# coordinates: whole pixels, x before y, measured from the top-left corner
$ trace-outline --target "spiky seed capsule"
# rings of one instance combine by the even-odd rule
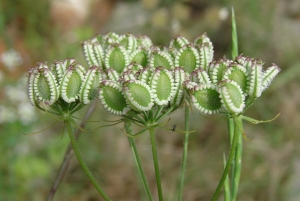
[[[223,78],[224,71],[226,70],[230,63],[230,61],[226,59],[222,59],[219,61],[211,62],[208,67],[208,70],[210,78],[212,82],[212,83],[216,84],[222,80]]]
[[[113,81],[118,82],[119,78],[120,78],[120,74],[119,73],[118,74],[116,70],[112,69],[107,69],[106,71],[108,79],[108,80],[112,80]]]
[[[51,69],[52,72],[55,76],[58,83],[58,87],[60,85],[62,77],[64,76],[66,70],[69,66],[75,62],[75,60],[73,59],[65,59],[67,60],[58,61],[54,62],[54,64]]]
[[[104,55],[105,51],[104,49],[98,41],[97,41],[92,44],[93,48],[94,54],[96,57],[97,62],[97,66],[102,67],[104,66]]]
[[[82,44],[84,55],[87,62],[89,66],[93,66],[94,65],[98,66],[99,64],[96,57],[92,42],[90,41],[84,41]]]
[[[134,74],[132,70],[127,70],[123,72],[121,76],[122,77],[121,80],[124,81],[132,80],[136,80],[135,73]]]
[[[202,112],[206,114],[214,114],[219,112],[222,106],[220,95],[220,94],[217,90],[216,86],[211,84],[204,84],[202,85],[198,85],[193,88],[193,90],[191,90],[192,94],[191,95],[191,99],[195,107]]]
[[[174,65],[173,60],[170,54],[167,52],[156,49],[154,49],[151,54],[151,55],[149,59],[149,63],[150,67],[155,68],[159,66],[162,66],[169,70],[174,68]]]
[[[207,50],[207,55],[210,55],[207,58],[207,64],[211,62],[213,59],[213,53],[214,53],[213,49],[213,45],[210,39],[207,35],[206,33],[203,34],[197,37],[194,41],[194,45],[199,47],[200,45],[200,47],[205,44],[205,47],[206,45],[208,52]],[[201,55],[201,52],[200,53]]]
[[[251,66],[252,66],[254,62],[256,62],[253,58],[245,57],[241,55],[240,55],[235,58],[236,62],[246,68],[247,71],[251,71]]]
[[[36,104],[37,99],[34,88],[34,82],[35,78],[38,74],[38,70],[35,66],[35,68],[31,68],[28,72],[27,77],[27,95],[32,105],[35,106]]]
[[[66,70],[65,74],[62,79],[60,87],[60,93],[61,97],[65,102],[69,103],[73,102],[78,98],[80,90],[81,85],[84,79],[84,69],[81,65],[77,64],[73,64]]]
[[[130,64],[125,67],[124,71],[130,70],[134,73],[135,73],[143,69],[143,66],[138,63],[134,62],[131,62]]]
[[[181,35],[177,35],[179,36],[174,37],[170,42],[169,48],[172,48],[179,49],[183,47],[188,44],[189,44],[189,42],[186,38]]]
[[[101,72],[99,68],[100,67],[93,66],[88,69],[84,77],[83,82],[81,86],[80,93],[80,101],[85,104],[87,104],[98,97],[98,91],[99,85],[101,81]]]
[[[174,90],[173,85],[174,87],[174,81],[172,75],[169,71],[162,67],[157,67],[153,73],[151,78],[150,81],[150,87],[153,93],[154,102],[158,105],[167,105],[171,98],[174,94]]]
[[[271,66],[264,72],[262,84],[263,88],[262,87],[263,92],[267,87],[268,89],[268,87],[276,76],[281,70],[276,64],[272,64],[272,66]]]
[[[250,70],[249,77],[249,87],[248,94],[250,97],[255,99],[256,98],[260,97],[262,92],[262,80],[263,76],[262,67],[262,63],[258,61],[255,61],[252,66],[247,68]]]
[[[206,71],[203,70],[205,69],[200,68],[195,70],[191,73],[191,78],[190,78],[191,80],[200,84],[210,84],[211,82],[211,81]]]
[[[144,67],[146,67],[148,65],[149,57],[147,52],[146,49],[143,48],[139,48],[137,49],[130,54],[130,60],[131,62],[135,62],[139,64]]]
[[[33,98],[31,98],[31,101],[34,101],[35,97],[36,97],[38,101],[42,102],[48,105],[52,105],[58,98],[59,96],[57,84],[55,77],[48,67],[44,64],[40,64],[37,68],[38,73],[35,77],[34,75],[34,82],[33,80],[34,88],[33,86],[34,91]]]
[[[209,63],[213,60],[213,47],[212,49],[211,43],[206,43],[208,42],[204,43],[200,45],[196,46],[196,48],[197,48],[199,52],[200,62],[200,68],[202,68],[207,71],[207,67]]]
[[[123,92],[127,101],[131,108],[137,111],[150,111],[154,103],[153,100],[153,95],[151,90],[149,86],[143,82],[138,80],[133,80],[135,81],[127,81],[123,83]]]
[[[146,49],[149,49],[153,44],[151,40],[148,36],[144,35],[140,35],[142,36],[137,37],[137,45],[140,47],[142,47]]]
[[[222,106],[227,112],[235,114],[238,114],[242,112],[245,106],[244,99],[245,101],[245,96],[244,96],[241,88],[237,83],[233,81],[226,80],[222,82],[219,87],[219,91],[222,104]]]
[[[133,52],[136,48],[137,46],[137,42],[135,37],[131,34],[124,34],[119,37],[119,44],[123,46],[128,52],[129,54]]]
[[[122,46],[115,44],[111,46],[110,47],[107,51],[106,55],[105,56],[105,67],[108,68],[106,69],[111,68],[117,71],[117,73],[122,73],[126,65],[127,66],[129,63],[129,56],[125,48]]]
[[[182,66],[186,72],[190,73],[194,70],[200,67],[200,62],[199,53],[195,47],[191,44],[189,44],[179,49],[175,57],[174,63],[175,61],[175,66]]]
[[[248,73],[244,67],[236,63],[231,63],[227,69],[225,71],[222,80],[231,80],[237,83],[241,88],[244,94],[248,93],[249,87],[249,78]]]
[[[122,115],[126,114],[129,109],[127,105],[126,100],[122,92],[122,88],[121,85],[116,82],[108,80],[109,81],[105,81],[101,82],[99,90],[99,99],[102,104],[107,110],[113,114],[118,115]]]
[[[186,79],[185,74],[183,67],[177,67],[173,70],[174,78],[174,94],[171,99],[170,104],[173,106],[179,106],[183,100],[183,84],[185,80]]]
[[[151,77],[154,71],[154,69],[152,68],[145,68],[141,70],[140,70],[138,74],[139,74],[138,79],[143,82],[147,84],[149,84],[150,80]]]
[[[106,45],[106,47],[110,46],[110,45],[119,43],[120,39],[120,36],[117,34],[113,32],[108,32],[107,34],[102,37],[102,43]]]

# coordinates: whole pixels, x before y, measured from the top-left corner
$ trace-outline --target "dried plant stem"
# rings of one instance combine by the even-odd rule
[[[150,127],[149,130],[151,142],[152,147],[152,151],[154,164],[156,180],[157,185],[157,189],[158,193],[159,201],[163,201],[163,196],[161,183],[160,174],[158,159],[157,152],[156,143],[155,138],[154,127]]]
[[[98,183],[90,171],[83,159],[80,153],[78,145],[76,141],[75,136],[72,129],[71,124],[71,122],[67,120],[65,120],[65,122],[69,135],[73,149],[78,160],[83,169],[87,176],[93,184],[94,186],[100,194],[103,197],[105,201],[110,201],[110,199],[99,185]]]
[[[50,190],[46,199],[46,201],[52,201],[53,198],[58,188],[68,169],[69,163],[74,154],[74,153],[71,142],[68,146],[67,151],[66,149],[65,154],[59,170],[56,177],[54,182]],[[85,127],[85,123],[90,117],[95,109],[97,105],[97,101],[93,101],[90,105],[80,125],[81,129]],[[77,139],[82,131],[82,130],[78,128],[75,133],[75,138]]]
[[[189,129],[189,106],[185,106],[185,130],[186,132],[184,136],[183,150],[182,161],[181,173],[179,187],[178,191],[179,191],[178,197],[178,201],[182,201],[182,197],[184,184],[184,177],[186,169],[187,152],[188,150]]]

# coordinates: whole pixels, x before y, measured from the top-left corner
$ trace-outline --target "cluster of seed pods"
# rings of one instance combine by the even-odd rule
[[[116,115],[124,115],[131,110],[138,112],[150,111],[153,107],[168,108],[177,108],[186,100],[194,104],[196,108],[207,114],[222,112],[238,114],[243,112],[267,87],[280,70],[275,64],[263,71],[263,61],[240,56],[234,60],[222,59],[218,61],[213,61],[213,47],[209,38],[204,34],[198,37],[192,42],[181,36],[174,37],[168,46],[162,47],[154,46],[150,38],[143,36],[136,37],[131,34],[120,35],[111,32],[104,35],[100,35],[82,44],[85,57],[90,68],[86,70],[72,59],[55,62],[50,68],[44,63],[38,64],[38,66],[29,70],[28,77],[28,95],[32,104],[38,106],[41,102],[52,106],[56,101],[70,103],[77,102],[86,104],[97,98],[107,110]]]

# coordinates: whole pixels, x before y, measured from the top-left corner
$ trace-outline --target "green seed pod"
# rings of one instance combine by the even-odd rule
[[[170,42],[169,48],[179,49],[189,44],[189,42],[186,38],[181,35],[177,35],[179,36],[174,37]]]
[[[122,89],[121,85],[116,82],[108,80],[101,82],[99,89],[99,99],[102,104],[107,110],[113,114],[118,115],[122,115],[126,114],[129,109],[124,96],[122,93]]]
[[[64,101],[68,103],[75,102],[75,101],[78,97],[80,93],[81,84],[83,83],[84,77],[84,69],[81,65],[77,64],[73,64],[69,66],[64,75],[61,81],[60,89],[60,93],[61,97]]]
[[[152,91],[153,95],[154,101],[157,105],[167,105],[171,99],[171,98],[174,94],[174,81],[172,75],[169,71],[162,67],[157,67],[153,73],[151,78],[150,81],[150,87]]]
[[[122,76],[121,80],[124,81],[122,82],[132,80],[136,80],[135,74],[132,70],[128,70],[123,72],[121,78]]]
[[[206,71],[205,71],[201,68],[195,70],[191,73],[191,77],[190,79],[194,82],[201,84],[210,84],[211,82],[211,81]]]
[[[84,77],[83,82],[81,86],[80,93],[80,101],[85,104],[87,104],[98,97],[98,91],[99,85],[102,80],[101,71],[99,67],[93,66],[87,70],[87,71]]]
[[[139,47],[142,47],[146,49],[149,49],[153,44],[150,38],[149,37],[145,35],[140,35],[142,36],[137,37],[137,43]]]
[[[130,64],[125,67],[124,71],[130,70],[134,73],[135,73],[143,69],[143,66],[138,63],[134,62],[131,62]]]
[[[135,37],[131,34],[124,34],[119,37],[119,44],[123,46],[128,52],[129,53],[131,53],[136,49],[137,45],[137,41]]]
[[[222,80],[231,80],[235,82],[240,86],[244,94],[248,93],[249,87],[249,75],[245,68],[245,67],[242,66],[236,63],[231,63],[229,67],[225,70]]]
[[[62,77],[64,76],[66,70],[69,66],[75,62],[75,60],[73,59],[66,59],[68,60],[56,61],[55,60],[54,64],[51,69],[52,72],[55,76],[58,83],[58,87],[60,85]]]
[[[178,50],[178,51],[175,57],[175,66],[182,66],[186,72],[190,73],[194,70],[200,67],[200,62],[199,53],[195,47],[193,45],[189,44],[190,45],[187,45]]]
[[[146,67],[148,65],[149,57],[147,52],[146,49],[142,48],[139,48],[137,49],[130,54],[130,60],[131,62],[135,62],[143,66],[144,67]]]
[[[195,107],[202,112],[206,114],[214,114],[220,112],[222,105],[220,95],[215,85],[209,84],[202,84],[204,85],[199,85],[195,86],[191,91],[190,89],[191,95],[191,99]]]
[[[198,84],[197,83],[190,80],[185,80],[183,84],[184,87],[188,90],[194,89]]]
[[[224,59],[219,60],[221,61],[214,61],[209,64],[208,70],[210,78],[212,82],[212,83],[216,84],[222,80],[223,78],[224,71],[226,70],[230,63],[230,60]]]
[[[94,52],[94,54],[96,57],[97,62],[97,66],[102,67],[104,66],[104,55],[105,51],[104,49],[98,41],[97,41],[92,44]]]
[[[213,59],[213,53],[214,53],[213,49],[213,45],[210,39],[207,35],[206,33],[203,34],[197,37],[194,41],[195,48],[196,47],[200,47],[202,46],[205,50],[205,54],[204,53],[200,51],[200,55],[203,55],[199,57],[205,57],[203,56],[206,55],[206,64],[209,64]],[[201,58],[202,64],[201,66],[203,66],[205,60],[204,60]],[[205,66],[204,68],[206,69]]]
[[[145,68],[141,70],[138,72],[139,76],[138,74],[138,80],[139,80],[147,84],[149,84],[150,80],[151,77],[154,70],[153,68]]]
[[[169,70],[174,68],[174,65],[173,60],[170,54],[164,51],[159,50],[155,48],[154,47],[151,51],[151,55],[149,59],[149,63],[150,67],[155,68],[159,66],[162,66]]]
[[[268,87],[275,77],[281,70],[276,64],[272,64],[272,66],[271,66],[264,72],[262,84],[262,91],[264,91],[267,87],[268,89]]]
[[[40,64],[37,68],[38,73],[34,76],[34,78],[33,85],[34,93],[30,92],[29,96],[33,96],[30,99],[32,103],[34,102],[35,98],[39,101],[44,103],[48,105],[52,105],[58,98],[59,96],[57,82],[52,72],[47,68],[46,64]],[[32,82],[31,79],[30,82]]]
[[[143,111],[150,111],[154,103],[153,100],[153,95],[151,90],[149,86],[143,82],[138,80],[133,80],[135,81],[127,81],[123,83],[123,94],[124,94],[128,104],[129,104],[131,108],[135,110],[140,112]]]
[[[177,67],[173,70],[174,78],[174,95],[172,97],[170,102],[171,106],[178,106],[182,103],[183,99],[183,84],[186,79],[186,75],[184,71],[183,67]]]
[[[251,71],[251,68],[254,62],[258,62],[256,61],[252,58],[245,57],[241,55],[240,55],[235,58],[236,62],[246,68],[247,71]]]
[[[27,95],[32,105],[35,106],[36,104],[37,99],[34,88],[34,84],[35,78],[38,74],[38,70],[36,66],[35,68],[31,68],[28,72],[27,77],[28,77],[27,82]]]
[[[256,98],[260,97],[262,92],[262,80],[263,76],[262,67],[262,63],[261,61],[257,61],[252,63],[254,64],[250,67],[247,68],[250,70],[249,77],[249,87],[248,94],[250,97],[255,99]]]
[[[204,43],[201,45],[196,46],[199,52],[200,58],[200,67],[207,71],[208,66],[209,64],[213,59],[213,49],[211,45],[211,43]]]
[[[113,69],[107,69],[106,73],[107,72],[108,81],[109,80],[111,80],[115,82],[119,82],[118,81],[120,77],[118,76],[121,74],[117,73],[117,71]]]
[[[102,44],[105,44],[105,47],[107,47],[111,45],[116,44],[120,42],[120,36],[117,34],[113,32],[108,32],[107,34],[102,37]]]
[[[111,68],[115,70],[119,73],[122,73],[126,65],[127,66],[129,63],[129,56],[125,48],[122,46],[115,44],[111,46],[108,48],[105,58],[105,67],[108,68],[106,69]]]
[[[241,88],[236,82],[229,80],[231,81],[226,80],[221,83],[219,89],[220,96],[223,108],[230,113],[238,114],[242,112],[245,106],[244,99],[245,101],[245,96],[244,96]]]
[[[96,57],[95,51],[93,45],[94,44],[90,41],[84,41],[82,44],[84,55],[87,62],[89,66],[93,66],[94,65],[99,66],[99,64]]]

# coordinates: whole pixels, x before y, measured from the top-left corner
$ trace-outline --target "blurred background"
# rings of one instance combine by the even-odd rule
[[[38,62],[46,61],[50,64],[56,60],[74,58],[80,63],[86,66],[80,43],[98,34],[104,34],[110,31],[120,33],[147,34],[156,45],[167,45],[173,36],[181,34],[190,40],[206,32],[213,42],[216,60],[224,56],[231,58],[231,29],[230,12],[232,5],[235,10],[239,43],[239,52],[246,56],[263,59],[266,68],[275,62],[282,70],[271,85],[245,114],[256,119],[271,119],[281,112],[280,116],[271,123],[255,125],[245,122],[244,126],[247,137],[254,140],[244,142],[242,173],[238,196],[238,200],[249,201],[296,201],[300,200],[300,148],[299,144],[300,118],[300,81],[300,0],[294,0],[232,0],[224,1],[186,0],[182,1],[168,0],[122,0],[25,0],[5,0],[0,2],[0,183],[0,201],[9,201],[30,200],[34,201],[45,200],[51,186],[54,181],[69,142],[68,133],[62,133],[63,127],[60,123],[38,134],[26,135],[46,128],[55,121],[46,114],[38,111],[29,103],[26,94],[26,72]],[[126,136],[120,130],[122,124],[115,127],[103,128],[96,131],[82,133],[79,142],[83,156],[94,175],[113,200],[121,201],[146,200],[137,177],[133,160]],[[194,109],[191,115],[191,130],[197,130],[190,137],[184,196],[184,201],[206,201],[210,199],[220,179],[223,167],[223,153],[228,153],[229,147],[226,120],[217,115],[212,118],[203,117]],[[157,139],[165,201],[176,201],[176,184],[180,171],[183,134],[157,128]],[[54,200],[91,201],[102,200],[78,164],[77,159],[73,156],[66,176],[55,195]],[[137,139],[138,148],[153,193],[156,194],[155,181],[149,137],[146,133]],[[99,123],[90,123],[86,126],[91,130],[103,124],[103,119],[114,120],[118,118],[110,114],[99,104],[90,120],[99,120]],[[178,130],[183,130],[183,109],[171,115],[171,119],[166,128],[176,125]],[[82,117],[86,111],[81,111],[77,116]]]

